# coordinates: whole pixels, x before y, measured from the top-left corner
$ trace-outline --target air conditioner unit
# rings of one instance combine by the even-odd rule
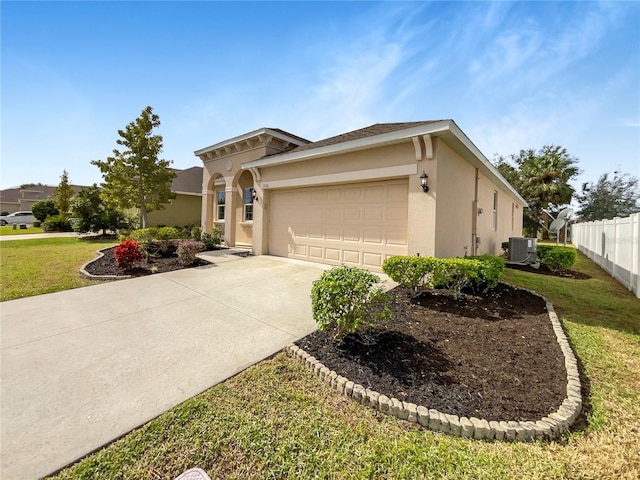
[[[515,237],[509,237],[509,262],[527,265],[537,263],[537,238]]]

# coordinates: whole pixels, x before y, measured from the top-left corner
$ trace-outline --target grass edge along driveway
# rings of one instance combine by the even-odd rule
[[[96,250],[117,244],[114,240],[83,240],[71,237],[61,238],[7,240],[0,243],[0,301],[26,297],[86,286],[95,284],[100,282],[88,279],[80,274],[79,270],[83,264],[96,257]]]
[[[174,408],[123,438],[58,474],[58,479],[174,478],[187,469],[199,465],[213,478],[259,479],[264,478],[454,478],[493,479],[497,478],[576,479],[638,478],[640,474],[640,301],[581,254],[575,269],[591,275],[591,280],[562,279],[508,270],[504,281],[538,291],[554,304],[581,363],[587,397],[581,428],[557,442],[517,443],[480,442],[427,431],[360,405],[334,393],[304,368],[282,354],[260,363]]]

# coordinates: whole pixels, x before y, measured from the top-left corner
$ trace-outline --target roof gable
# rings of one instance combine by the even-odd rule
[[[432,121],[409,122],[395,123],[379,123],[363,128],[314,142],[299,146],[287,153],[293,153],[347,142],[351,141],[375,136],[419,126],[432,124],[440,120],[434,120]]]

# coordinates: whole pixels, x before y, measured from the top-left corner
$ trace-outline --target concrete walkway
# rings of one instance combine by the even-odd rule
[[[217,253],[215,265],[132,279],[1,303],[1,402],[1,479],[34,479],[47,475],[139,426],[174,406],[270,355],[316,328],[311,316],[310,297],[311,284],[328,266],[267,256],[241,258],[227,253]]]

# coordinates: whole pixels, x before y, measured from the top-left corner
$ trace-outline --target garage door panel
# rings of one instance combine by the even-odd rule
[[[292,257],[333,264],[345,264],[365,267],[380,271],[383,260],[392,255],[407,255],[407,208],[408,180],[389,181],[326,187],[312,187],[295,190],[273,191],[271,197],[271,213],[269,238],[271,254]]]
[[[363,257],[363,266],[370,268],[376,268],[381,266],[383,261],[383,254],[370,253],[364,252]]]
[[[360,229],[356,228],[346,228],[342,231],[344,232],[343,236],[343,240],[346,242],[360,242]]]
[[[347,249],[343,250],[343,260],[345,264],[359,265],[361,264],[360,259],[360,252],[356,250],[345,250]]]
[[[363,237],[364,243],[369,244],[373,244],[382,245],[383,243],[382,229],[380,228],[374,230],[370,229],[363,230]]]

